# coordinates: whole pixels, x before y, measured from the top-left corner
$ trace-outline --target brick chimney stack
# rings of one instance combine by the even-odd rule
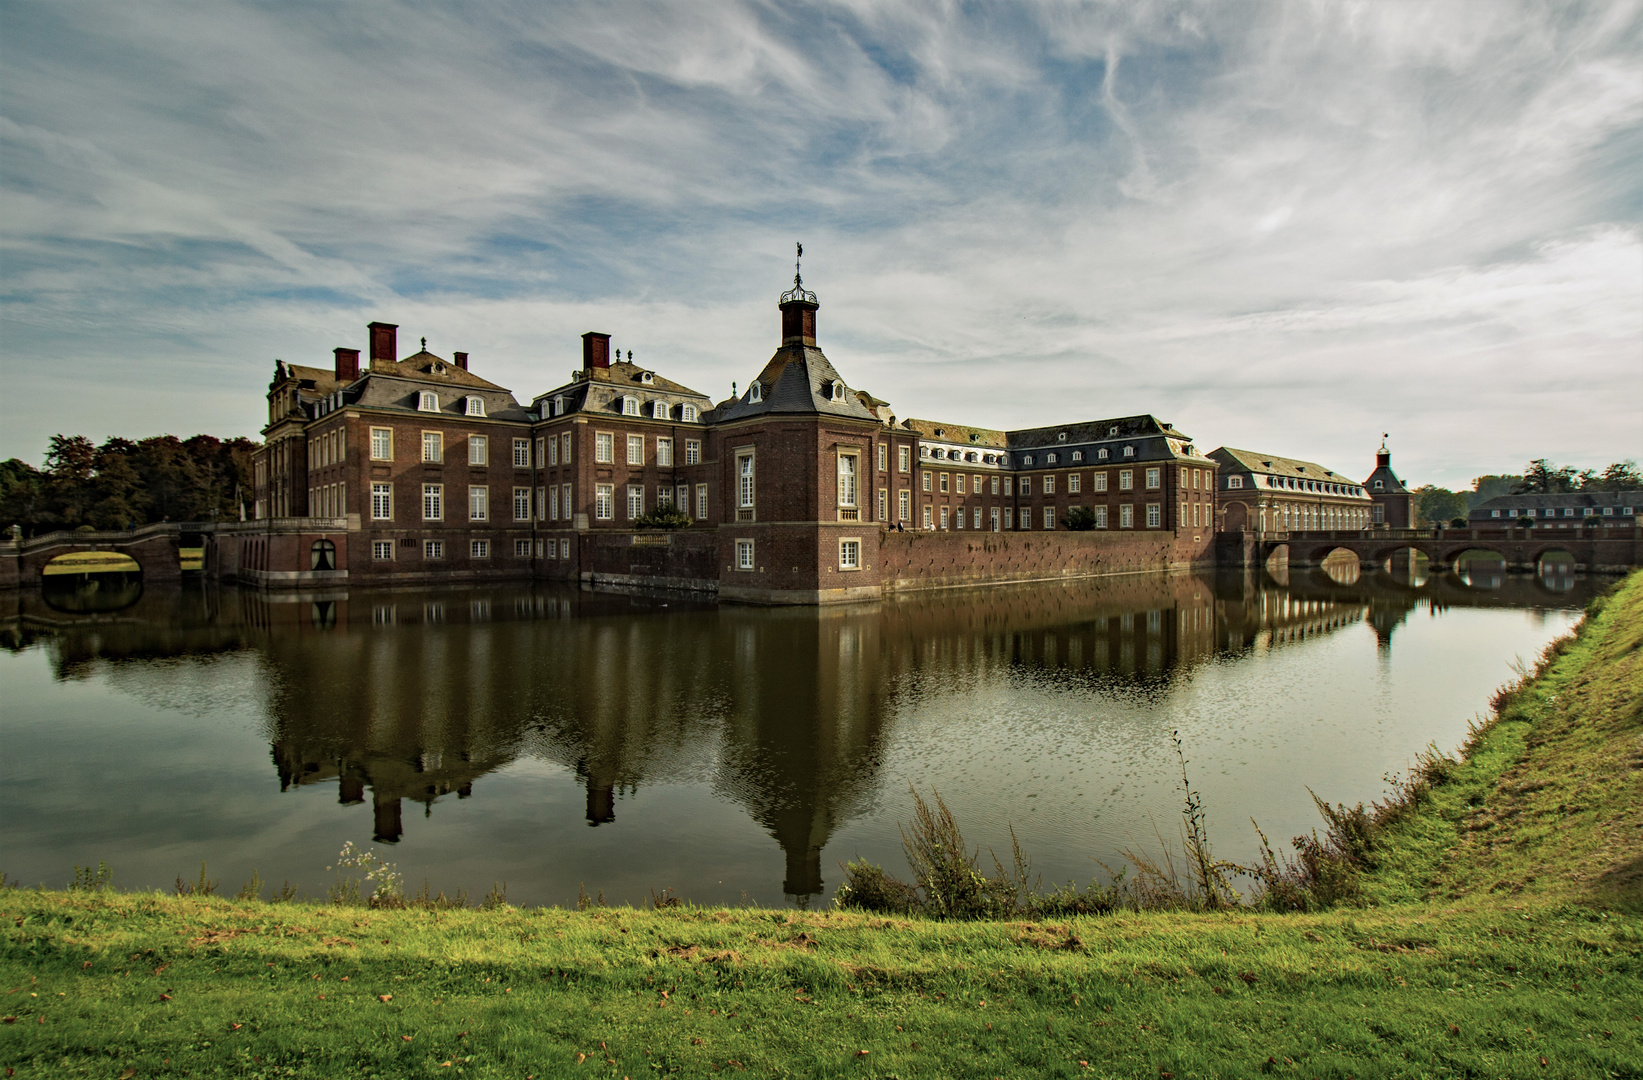
[[[468,352],[452,352],[453,360],[456,366],[464,370],[468,370]]]
[[[356,349],[342,348],[334,348],[335,366],[335,378],[341,382],[351,382],[358,379],[360,351]]]
[[[596,368],[608,369],[611,363],[610,356],[610,334],[589,332],[582,335],[584,345],[583,354],[583,371],[590,371]]]
[[[378,322],[373,322],[368,325],[370,337],[370,361],[373,371],[380,366],[386,367],[397,363],[397,324],[389,324]]]
[[[782,315],[783,345],[798,344],[816,347],[816,312],[819,305],[813,300],[793,299],[779,304]]]

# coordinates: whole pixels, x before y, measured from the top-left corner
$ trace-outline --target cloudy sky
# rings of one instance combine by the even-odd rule
[[[605,330],[638,361],[719,398],[758,370],[780,337],[776,297],[791,278],[793,241],[805,242],[804,282],[821,295],[820,343],[848,381],[891,401],[898,414],[1009,428],[1152,411],[1199,440],[1302,457],[1365,476],[1384,430],[1407,480],[1458,486],[1540,456],[1590,466],[1643,455],[1643,11],[1636,3],[957,4],[854,0],[838,3],[238,4],[0,3],[1,454],[38,462],[50,433],[256,435],[274,359],[328,365],[333,346],[365,347],[368,320],[400,323],[401,350],[470,351],[474,370],[528,398],[561,383],[579,360],[579,333]]]

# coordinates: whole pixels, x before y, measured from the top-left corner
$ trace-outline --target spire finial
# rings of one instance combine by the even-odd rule
[[[816,300],[815,293],[805,291],[802,284],[801,265],[803,250],[802,242],[796,242],[795,274],[793,289],[782,294],[779,302],[784,304],[795,300],[814,304]]]
[[[421,339],[421,348],[425,353],[426,349],[427,340],[424,335]]]

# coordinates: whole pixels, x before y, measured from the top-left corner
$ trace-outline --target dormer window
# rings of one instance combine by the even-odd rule
[[[695,406],[691,404],[684,404],[681,409],[681,419],[686,422],[695,422],[697,419],[697,410]]]
[[[931,448],[927,446],[920,446],[920,454],[921,458],[927,458],[931,456]]]
[[[417,409],[420,411],[435,412],[439,411],[438,395],[433,392],[423,391],[418,393],[418,400]]]
[[[966,454],[965,460],[969,462],[977,462],[978,456],[975,452],[971,451]]]
[[[1108,450],[1105,448],[1099,448],[1097,451],[1097,460],[1106,460],[1108,457]]]
[[[1374,490],[1379,491],[1384,490],[1384,481],[1377,480],[1374,484]]]
[[[651,385],[654,381],[654,377],[653,373],[647,371],[640,374],[640,382],[645,385]]]
[[[436,363],[431,365],[429,371],[436,376],[445,374],[442,366]]]
[[[1079,462],[1083,460],[1082,451],[1073,451],[1070,459],[1074,462]]]
[[[846,389],[842,381],[834,381],[831,385],[831,399],[836,402],[841,402],[845,400]]]
[[[1109,431],[1109,437],[1116,437],[1119,432],[1119,428],[1116,426],[1112,426]]]
[[[652,403],[652,418],[660,420],[666,420],[670,418],[670,408],[667,402],[661,401],[656,401]]]
[[[1067,441],[1068,436],[1066,432],[1060,432],[1057,436],[1057,442],[1063,442]]]
[[[1127,446],[1123,448],[1123,456],[1126,458],[1130,458],[1134,456],[1134,446]]]
[[[1056,464],[1058,461],[1058,454],[1055,452],[1048,452],[1046,455],[1046,464]]]
[[[749,403],[757,403],[762,402],[762,384],[756,381],[750,385],[747,399]]]
[[[980,435],[976,433],[972,433],[968,436],[971,443],[978,443],[980,440]]]
[[[482,417],[486,415],[484,403],[481,398],[474,396],[468,396],[466,399],[466,415]]]
[[[1241,489],[1243,486],[1243,477],[1234,475],[1227,478],[1227,487],[1230,489]]]
[[[558,395],[553,399],[551,416],[564,416],[566,409],[566,404],[564,395]]]
[[[946,449],[937,447],[939,448],[934,448],[933,455],[936,459],[945,459],[946,455]]]
[[[624,396],[622,399],[622,411],[623,415],[632,416],[636,417],[640,415],[640,410],[638,398],[631,396]]]
[[[1024,455],[1022,459],[1022,464],[1028,466],[1032,465],[1034,461],[1033,455]]]

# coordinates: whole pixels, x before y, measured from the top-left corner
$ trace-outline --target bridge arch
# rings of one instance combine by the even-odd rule
[[[1309,552],[1307,562],[1315,568],[1315,573],[1326,581],[1339,585],[1353,585],[1360,579],[1364,570],[1360,556],[1352,548],[1336,544],[1316,547]]]
[[[1469,546],[1450,554],[1449,561],[1455,575],[1463,585],[1478,589],[1496,589],[1502,585],[1510,562],[1503,553],[1486,546]]]
[[[134,604],[142,597],[143,577],[141,565],[130,556],[119,552],[90,550],[77,550],[56,555],[45,562],[40,569],[42,599],[53,609],[67,613],[82,614],[118,611]]]

